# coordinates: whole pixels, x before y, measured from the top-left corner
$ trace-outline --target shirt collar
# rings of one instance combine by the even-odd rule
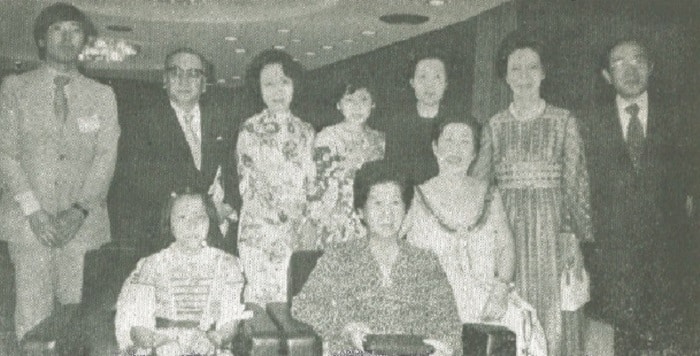
[[[60,76],[66,76],[71,78],[72,79],[76,78],[81,74],[76,70],[67,72],[61,71],[58,70],[44,62],[43,67],[48,74],[49,78],[52,82],[55,77]]]
[[[190,114],[196,117],[197,117],[201,115],[199,102],[196,104],[190,112],[186,112],[177,105],[174,101],[170,100],[170,104],[173,109],[178,117],[179,118],[184,118],[186,114]]]
[[[624,112],[627,107],[633,104],[637,104],[640,108],[640,112],[642,111],[646,111],[648,107],[648,92],[646,91],[636,98],[631,100],[625,99],[618,95],[616,97],[616,102],[619,112]]]

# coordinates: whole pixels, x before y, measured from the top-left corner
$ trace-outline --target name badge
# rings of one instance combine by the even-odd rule
[[[90,116],[82,117],[77,118],[78,128],[81,133],[92,133],[98,131],[101,125],[101,123],[98,115],[96,114]]]

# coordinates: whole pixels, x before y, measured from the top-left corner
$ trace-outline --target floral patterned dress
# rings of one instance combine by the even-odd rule
[[[177,342],[168,343],[153,351],[158,355],[179,355],[191,353],[188,343],[196,332],[205,332],[214,324],[218,326],[246,318],[243,305],[239,299],[243,286],[243,278],[236,258],[216,248],[206,247],[196,254],[185,254],[171,246],[138,262],[137,266],[125,282],[118,299],[115,321],[116,337],[121,350],[127,354],[148,355],[150,350],[134,350],[130,334],[132,327],[138,326],[150,329],[177,340]]]
[[[355,175],[364,162],[380,160],[384,157],[385,147],[384,133],[365,127],[361,134],[346,129],[343,123],[325,128],[316,137],[314,152],[317,173],[316,184],[316,190],[311,198],[310,215],[313,219],[316,227],[316,238],[315,245],[310,248],[322,249],[331,244],[356,239],[365,236],[365,229],[353,207],[353,184]]]
[[[461,355],[461,326],[451,287],[437,257],[432,252],[414,247],[403,241],[399,241],[399,252],[388,276],[385,276],[370,248],[368,238],[335,245],[324,252],[301,291],[293,300],[291,312],[295,318],[312,326],[322,338],[324,346],[324,355],[358,354],[343,331],[347,324],[353,322],[366,324],[374,334],[414,334],[441,341],[449,345],[454,351],[454,355]]]
[[[244,294],[245,301],[263,305],[272,302],[287,302],[287,269],[295,241],[305,224],[306,200],[308,189],[315,177],[315,168],[312,158],[312,147],[314,139],[314,131],[311,125],[302,121],[289,112],[273,114],[266,110],[245,121],[239,134],[236,153],[238,162],[239,186],[242,201],[238,237],[238,249],[247,282]]]
[[[510,109],[500,112],[490,119],[483,131],[480,156],[474,173],[488,179],[494,179],[501,193],[516,245],[516,284],[520,293],[536,310],[545,330],[550,355],[582,355],[582,312],[562,312],[560,305],[560,278],[566,262],[564,257],[571,247],[568,242],[572,233],[580,241],[592,240],[588,177],[584,152],[576,121],[569,111],[549,105],[544,105],[538,114],[528,118],[517,117]]]

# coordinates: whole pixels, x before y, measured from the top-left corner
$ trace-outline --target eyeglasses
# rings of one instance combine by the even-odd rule
[[[628,66],[639,67],[643,65],[648,65],[648,63],[647,59],[643,58],[633,58],[629,59],[616,59],[611,61],[610,66],[612,68],[620,68],[624,66]]]
[[[197,68],[183,69],[177,66],[172,66],[165,69],[168,76],[173,78],[201,79],[204,75],[204,70]]]

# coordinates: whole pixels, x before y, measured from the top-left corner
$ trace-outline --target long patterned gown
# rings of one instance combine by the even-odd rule
[[[576,119],[566,110],[545,104],[538,115],[528,118],[517,118],[510,108],[497,114],[489,120],[482,134],[482,146],[475,173],[483,178],[494,179],[500,190],[516,242],[516,284],[522,297],[535,307],[545,330],[550,355],[582,355],[581,312],[560,312],[560,277],[566,262],[564,258],[569,248],[566,237],[573,233],[579,241],[592,241],[588,178],[582,142],[578,130]]]
[[[237,153],[240,191],[242,199],[238,238],[238,248],[247,282],[244,294],[245,301],[261,304],[287,301],[287,269],[295,241],[305,225],[306,199],[308,188],[315,178],[315,169],[312,157],[312,147],[314,139],[314,132],[312,127],[290,113],[272,114],[266,110],[250,118],[242,125],[237,144]]]
[[[383,133],[366,127],[359,135],[344,128],[343,123],[324,128],[316,137],[314,152],[317,173],[316,188],[310,204],[311,215],[315,219],[316,231],[316,240],[313,248],[322,249],[331,244],[356,239],[365,236],[366,232],[357,214],[353,208],[353,183],[356,172],[365,162],[383,159],[385,150],[385,139]]]

